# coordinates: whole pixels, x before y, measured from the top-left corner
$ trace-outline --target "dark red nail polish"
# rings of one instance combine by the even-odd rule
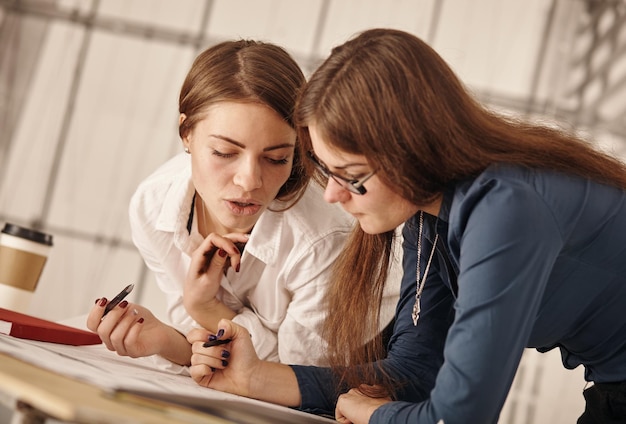
[[[225,250],[221,249],[218,250],[218,255],[223,258],[227,256],[227,252]]]
[[[128,301],[124,300],[125,301],[122,301],[119,305],[120,308],[126,308],[128,305]]]
[[[95,304],[98,304],[100,300],[100,298],[97,298],[95,302]]]
[[[99,304],[100,307],[104,307],[107,303],[107,299],[104,297],[100,299]]]
[[[140,318],[137,322],[140,324],[144,322],[144,318],[142,318],[144,317]]]
[[[237,264],[236,268],[236,272],[239,272],[240,270],[240,264]]]

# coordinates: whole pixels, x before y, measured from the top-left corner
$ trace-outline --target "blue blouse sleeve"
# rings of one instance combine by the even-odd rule
[[[448,241],[452,249],[456,250],[459,259],[458,296],[454,305],[455,313],[454,321],[448,332],[444,353],[445,360],[438,370],[434,387],[428,399],[419,403],[392,402],[378,408],[371,417],[370,424],[415,422],[436,423],[442,418],[446,424],[474,422],[495,423],[505,400],[530,333],[553,265],[563,245],[562,237],[551,210],[531,187],[489,179],[478,183],[460,200],[451,213],[450,220],[454,225],[449,231]],[[430,324],[425,315],[417,327],[433,327],[433,331],[442,331]],[[417,353],[427,349],[422,341],[418,341]],[[431,307],[432,298],[424,298],[422,306]],[[437,366],[431,358],[430,365]]]
[[[301,404],[298,409],[307,412],[320,415],[329,415],[334,416],[336,402],[339,394],[338,383],[333,372],[328,368],[312,366],[295,365],[291,365],[297,379],[301,397]]]

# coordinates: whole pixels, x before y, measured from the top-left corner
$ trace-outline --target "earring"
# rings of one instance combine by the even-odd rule
[[[185,147],[184,150],[185,153],[190,154],[190,151],[188,147]]]

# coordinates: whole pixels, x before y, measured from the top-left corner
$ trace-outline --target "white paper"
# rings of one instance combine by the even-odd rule
[[[189,376],[167,371],[156,365],[152,358],[133,358],[120,356],[106,349],[106,345],[73,346],[22,339],[0,334],[0,351],[21,360],[51,371],[89,383],[111,393],[118,391],[150,391],[219,400],[241,401],[264,408],[279,410],[283,413],[287,411],[294,414],[294,421],[304,414],[308,420],[314,420],[323,423],[330,423],[335,421],[269,403],[243,397],[199,386]]]
[[[0,321],[0,333],[5,334],[10,334],[12,327],[12,322],[1,320]]]

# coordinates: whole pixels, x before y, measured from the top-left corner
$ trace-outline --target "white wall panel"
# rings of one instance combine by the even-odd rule
[[[128,237],[127,212],[129,199],[137,184],[160,163],[170,156],[178,140],[177,125],[177,110],[178,92],[191,60],[191,50],[142,39],[131,39],[115,34],[97,32],[93,35],[78,96],[49,219],[51,225],[94,234]]]
[[[250,38],[273,42],[282,46],[296,56],[304,56],[309,55],[313,46],[316,28],[323,0],[273,0],[267,1],[245,0],[215,0],[206,30],[208,37],[219,40],[235,38]]]
[[[85,31],[79,26],[59,22],[50,24],[48,35],[41,50],[41,59],[37,65],[23,111],[19,117],[10,151],[6,169],[0,182],[0,210],[8,215],[17,216],[27,221],[39,218],[54,154],[58,142],[71,84],[74,77],[73,71],[76,64],[78,51]]]
[[[462,1],[454,0],[444,2],[442,16],[433,46],[468,86],[477,89],[523,98],[528,95],[535,68],[544,26],[550,2],[543,0],[504,0],[496,1],[488,0]]]
[[[202,0],[105,0],[99,2],[98,15],[110,18],[117,18],[121,20],[140,23],[162,28],[196,31],[200,29],[201,21],[207,1]]]
[[[545,353],[540,353],[534,349],[526,349],[523,354],[521,363],[516,375],[510,392],[499,419],[499,424],[573,424],[584,411],[584,404],[582,392],[586,385],[584,379],[582,366],[570,371],[562,367],[560,352],[557,348]]]
[[[74,12],[89,12],[93,8],[95,0],[56,0],[57,7],[62,10],[66,10]]]
[[[312,53],[326,58],[332,48],[344,42],[349,38],[366,29],[377,27],[386,27],[404,30],[415,34],[425,39],[432,23],[433,8],[436,0],[394,0],[382,1],[370,0],[366,1],[354,0],[331,0],[327,21],[323,28],[323,33],[318,50]]]

